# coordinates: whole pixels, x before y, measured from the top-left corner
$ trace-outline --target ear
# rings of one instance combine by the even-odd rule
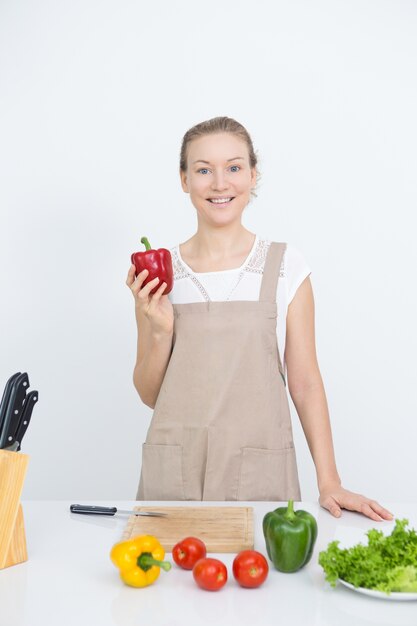
[[[256,184],[257,175],[256,168],[256,167],[252,167],[254,168],[251,168],[251,183],[254,188]]]
[[[189,192],[188,188],[187,179],[187,173],[182,170],[180,170],[180,178],[183,191],[187,193]]]

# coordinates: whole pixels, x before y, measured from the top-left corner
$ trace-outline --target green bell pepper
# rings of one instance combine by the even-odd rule
[[[313,515],[303,510],[294,511],[293,500],[289,500],[287,507],[280,507],[266,514],[263,520],[263,530],[268,555],[277,570],[288,573],[297,571],[310,561],[317,536],[317,522]]]

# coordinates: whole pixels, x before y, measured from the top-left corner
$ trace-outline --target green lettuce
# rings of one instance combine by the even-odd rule
[[[359,544],[347,549],[339,548],[339,541],[331,541],[326,550],[319,552],[319,562],[325,573],[325,577],[332,587],[336,586],[337,580],[341,579],[355,586],[381,591],[388,594],[393,591],[400,592],[417,592],[417,534],[415,530],[406,528],[409,523],[407,519],[396,519],[394,528],[391,534],[387,536],[380,530],[372,529],[367,531],[368,545]]]

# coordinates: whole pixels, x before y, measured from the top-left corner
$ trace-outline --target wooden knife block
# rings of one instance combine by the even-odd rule
[[[27,553],[22,506],[20,502],[29,456],[20,452],[0,450],[0,570],[27,560]]]

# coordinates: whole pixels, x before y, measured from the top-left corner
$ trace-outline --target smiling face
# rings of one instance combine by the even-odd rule
[[[182,189],[190,194],[190,198],[198,213],[199,219],[212,225],[226,225],[236,220],[240,220],[242,212],[250,200],[251,189],[255,187],[256,179],[256,167],[250,168],[248,148],[245,142],[231,133],[219,133],[205,135],[191,141],[188,147],[186,172],[180,171]],[[227,200],[232,199],[227,202],[215,203],[215,198]]]

